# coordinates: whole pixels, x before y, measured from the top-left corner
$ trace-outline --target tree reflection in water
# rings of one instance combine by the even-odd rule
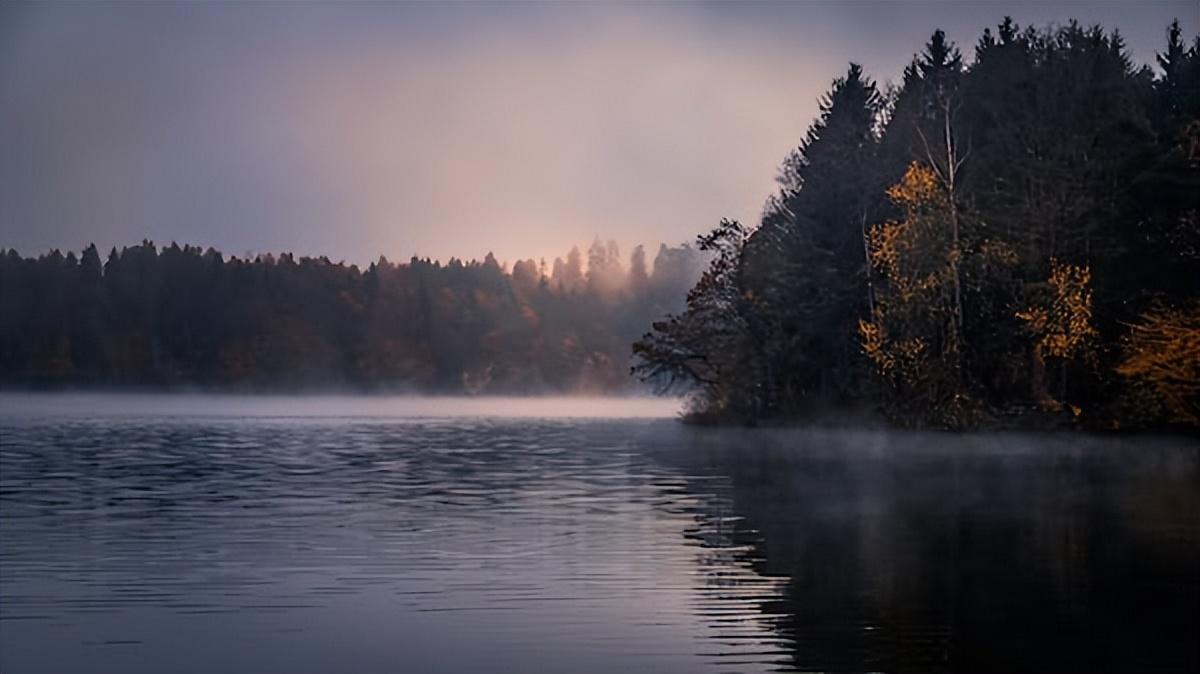
[[[691,434],[691,452],[664,449],[659,456],[684,474],[703,505],[685,536],[699,547],[706,583],[701,609],[718,641],[745,637],[746,625],[772,627],[774,638],[759,638],[765,655],[778,651],[783,668],[807,671],[970,672],[1055,671],[1195,671],[1199,663],[1194,635],[1200,632],[1200,473],[1195,449],[1184,441],[1017,435],[975,436],[907,433],[759,430],[737,432],[707,430]],[[749,620],[741,610],[752,603],[760,615]]]

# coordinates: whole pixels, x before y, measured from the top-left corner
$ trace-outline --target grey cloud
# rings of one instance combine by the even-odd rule
[[[878,79],[893,77],[935,26],[943,26],[968,49],[981,29],[1002,17],[1004,5],[886,4],[684,5],[457,4],[453,5],[145,4],[20,4],[0,12],[0,244],[33,253],[50,248],[178,240],[227,250],[290,250],[363,262],[381,254],[480,257],[490,249],[503,259],[557,254],[598,234],[625,244],[683,241],[725,216],[753,221],[772,186],[776,166],[816,113],[816,99],[850,59],[862,61]],[[1014,11],[1022,21],[1058,20],[1072,14],[1122,27],[1138,57],[1148,61],[1172,15],[1197,25],[1193,6],[1163,2],[1142,6],[1116,3],[1040,5]]]

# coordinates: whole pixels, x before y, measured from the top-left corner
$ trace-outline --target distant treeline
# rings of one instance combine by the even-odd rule
[[[980,37],[969,62],[939,30],[904,72],[902,84],[881,90],[854,64],[821,100],[820,116],[780,169],[778,194],[770,199],[757,228],[726,220],[698,243],[714,257],[680,314],[670,315],[634,346],[641,376],[692,391],[696,417],[721,420],[791,419],[838,407],[877,409],[903,425],[959,428],[1017,418],[1024,424],[1079,425],[1096,428],[1200,426],[1200,38],[1186,44],[1176,21],[1155,69],[1134,67],[1118,33],[1072,23],[1051,29],[1021,29],[1009,19]]]
[[[174,244],[160,249],[150,242],[109,252],[105,262],[93,244],[78,255],[56,251],[29,259],[12,250],[0,250],[0,385],[27,387],[185,387],[258,390],[351,389],[463,393],[616,392],[637,384],[629,375],[629,345],[656,314],[679,308],[706,260],[691,246],[661,247],[650,266],[640,245],[624,263],[615,244],[596,241],[584,256],[577,248],[548,268],[544,261],[523,260],[506,269],[489,254],[483,262],[413,260],[396,265],[383,258],[364,269],[327,259],[265,254],[248,259],[227,258],[215,250]]]

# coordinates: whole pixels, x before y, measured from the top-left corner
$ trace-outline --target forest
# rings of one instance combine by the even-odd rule
[[[482,262],[451,259],[445,264],[424,258],[397,265],[382,257],[364,269],[327,259],[267,254],[227,258],[216,250],[173,244],[160,249],[151,242],[111,251],[104,262],[93,244],[77,255],[56,250],[32,259],[11,250],[0,251],[0,386],[28,388],[186,388],[199,390],[294,391],[334,389],[455,394],[618,393],[637,385],[629,375],[629,345],[655,316],[677,309],[706,262],[701,252],[691,246],[661,247],[651,262],[640,245],[624,261],[615,243],[596,240],[585,253],[576,248],[549,266],[543,261],[520,260],[509,269],[489,254]]]
[[[908,427],[969,428],[981,425],[1110,429],[1200,428],[1200,39],[1186,40],[1176,20],[1153,67],[1135,67],[1119,33],[1073,23],[1043,28],[1021,27],[1008,18],[994,30],[985,30],[968,58],[939,29],[892,86],[879,86],[853,63],[822,98],[819,116],[779,169],[778,188],[755,227],[726,219],[697,242],[712,258],[681,311],[664,316],[634,345],[636,374],[664,389],[689,392],[692,420],[736,423],[819,418],[833,410],[856,410]]]

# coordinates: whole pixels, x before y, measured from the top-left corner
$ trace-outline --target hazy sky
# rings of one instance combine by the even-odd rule
[[[1171,18],[1179,17],[1190,39],[1200,25],[1200,2],[1143,0],[1136,2],[794,2],[785,4],[663,3],[414,4],[232,3],[4,3],[0,8],[0,244],[31,255],[48,249],[133,244],[145,238],[213,246],[233,254],[288,250],[363,263],[378,256],[481,257],[490,250],[503,260],[555,255],[596,235],[630,245],[687,241],[725,216],[754,222],[773,185],[776,166],[813,120],[817,98],[853,59],[879,80],[893,79],[938,26],[969,54],[982,29],[1010,13],[1022,25],[1079,19],[1121,29],[1137,62],[1151,62]]]

